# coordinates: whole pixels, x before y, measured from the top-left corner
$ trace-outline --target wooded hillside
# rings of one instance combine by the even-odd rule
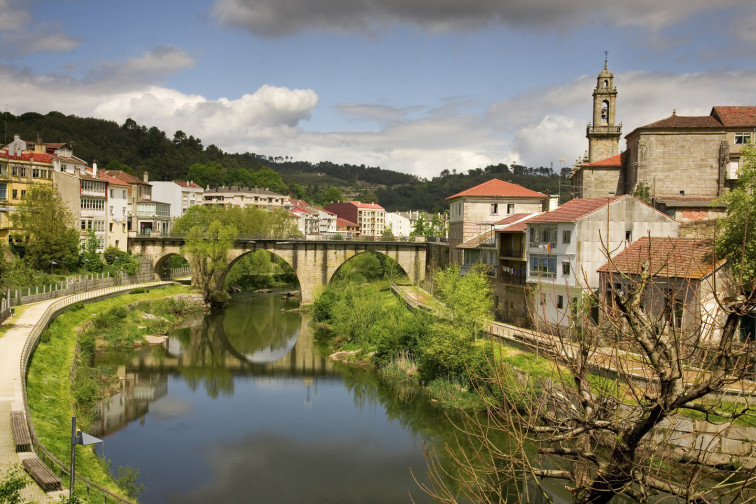
[[[448,209],[446,197],[495,177],[525,186],[533,190],[555,194],[561,189],[562,201],[569,199],[568,180],[556,174],[549,168],[531,168],[501,164],[470,170],[466,173],[445,170],[429,181],[404,173],[361,165],[337,164],[325,160],[317,163],[295,160],[287,156],[273,158],[260,153],[227,153],[215,145],[204,146],[201,139],[182,131],[176,131],[170,136],[156,127],[148,127],[128,118],[121,126],[116,122],[52,112],[45,115],[29,112],[16,116],[4,112],[5,146],[18,134],[23,139],[32,141],[40,138],[45,142],[67,142],[73,145],[75,155],[91,163],[96,160],[100,168],[120,169],[139,176],[146,170],[151,180],[191,180],[203,186],[235,184],[266,187],[322,206],[340,198],[377,202],[390,211],[415,210],[442,212]]]

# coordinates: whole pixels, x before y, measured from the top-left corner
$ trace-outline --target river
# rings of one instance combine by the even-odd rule
[[[423,445],[435,443],[444,429],[451,430],[443,411],[414,389],[398,390],[382,382],[374,371],[334,364],[317,350],[307,318],[295,311],[281,311],[297,307],[297,301],[283,300],[279,294],[255,295],[237,295],[225,311],[188,321],[187,326],[173,331],[165,344],[130,352],[115,352],[99,355],[97,363],[115,367],[121,379],[121,391],[100,406],[100,416],[91,433],[105,440],[105,454],[114,469],[123,465],[139,469],[139,482],[148,489],[139,497],[143,503],[387,503],[410,502],[430,502],[413,478],[426,481],[427,469]]]

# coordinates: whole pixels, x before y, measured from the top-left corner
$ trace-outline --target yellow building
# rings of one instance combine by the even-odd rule
[[[41,184],[52,185],[53,157],[46,153],[18,151],[12,143],[8,149],[0,151],[0,239],[7,244],[13,230],[12,215],[17,211],[19,203],[29,189],[31,185],[37,183]]]

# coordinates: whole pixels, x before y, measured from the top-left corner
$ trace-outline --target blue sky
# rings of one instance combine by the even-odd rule
[[[617,113],[625,135],[638,126],[669,116],[675,108],[679,115],[705,115],[715,105],[756,105],[756,4],[751,0],[614,0],[236,0],[132,1],[92,0],[0,0],[0,87],[5,107],[12,113],[56,111],[123,122],[127,118],[165,130],[170,137],[178,128],[230,152],[245,151],[312,161],[365,164],[431,177],[445,169],[463,171],[492,164],[517,162],[531,166],[570,166],[586,149],[585,126],[591,119],[591,94],[606,51],[618,91]]]

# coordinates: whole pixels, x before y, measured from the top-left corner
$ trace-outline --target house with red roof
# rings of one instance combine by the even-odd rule
[[[526,280],[532,290],[532,312],[539,324],[560,327],[568,327],[570,323],[571,306],[579,300],[585,292],[593,292],[599,289],[599,268],[634,241],[644,236],[663,237],[678,237],[679,222],[630,195],[607,198],[574,199],[549,212],[542,213],[527,220],[526,250],[527,266]]]
[[[335,214],[339,218],[355,223],[359,226],[359,232],[361,236],[368,236],[376,238],[381,236],[385,229],[385,209],[381,206],[375,203],[366,203],[358,201],[349,201],[347,202],[332,203],[326,206],[325,210]]]
[[[172,225],[170,203],[153,200],[152,186],[149,182],[148,174],[145,170],[142,180],[121,170],[106,170],[105,174],[128,184],[129,188],[128,198],[130,203],[127,212],[127,230],[130,235],[164,235],[169,233]]]
[[[453,195],[446,198],[450,205],[449,216],[449,241],[450,263],[461,265],[471,262],[464,259],[464,249],[458,246],[483,233],[492,230],[495,223],[506,217],[521,213],[541,212],[548,199],[546,194],[531,190],[519,185],[497,179],[493,179]]]
[[[650,275],[642,303],[652,316],[665,318],[670,330],[701,338],[703,342],[716,343],[720,340],[722,325],[726,316],[722,307],[725,289],[729,284],[727,275],[723,268],[724,260],[717,260],[714,254],[714,241],[709,239],[660,237],[642,237],[597,270],[600,276],[600,295],[610,309],[628,290],[631,285],[639,281],[645,269]]]

